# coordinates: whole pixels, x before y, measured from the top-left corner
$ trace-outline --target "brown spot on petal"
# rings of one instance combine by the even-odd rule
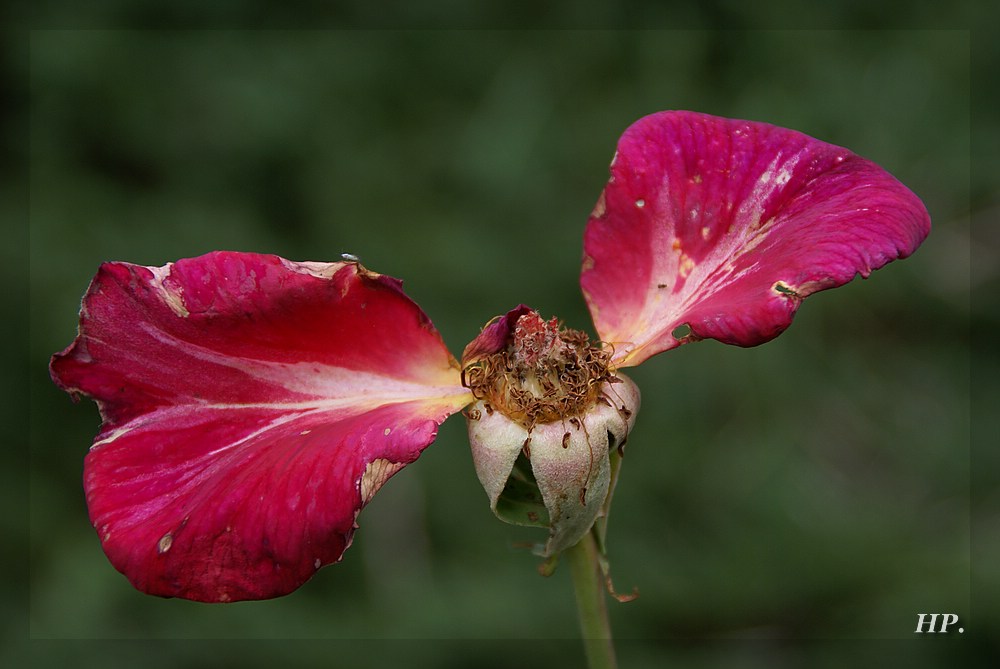
[[[591,217],[596,218],[601,218],[605,215],[606,211],[606,207],[605,192],[602,190],[598,200],[593,209],[591,213]]]
[[[692,270],[698,265],[685,253],[682,252],[679,257],[679,263],[678,273],[681,278],[687,278]]]
[[[392,462],[386,459],[381,458],[378,458],[368,463],[361,478],[360,485],[360,489],[362,505],[366,505],[385,482],[403,467],[404,463]]]
[[[801,295],[793,288],[781,281],[777,281],[773,286],[772,289],[778,293],[787,296],[801,299]]]
[[[169,285],[165,282],[170,276],[173,265],[171,262],[166,265],[161,267],[152,267],[148,268],[153,275],[153,283],[155,287],[159,292],[164,302],[177,317],[185,318],[189,316],[189,312],[184,304],[180,286],[176,285]]]

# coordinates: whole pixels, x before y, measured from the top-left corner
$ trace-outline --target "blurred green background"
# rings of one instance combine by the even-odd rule
[[[623,666],[660,666],[666,648],[681,666],[700,666],[672,643],[720,639],[720,659],[741,652],[729,639],[751,639],[765,649],[810,640],[912,639],[918,612],[970,614],[969,363],[965,323],[969,316],[969,34],[961,31],[175,31],[43,31],[32,32],[30,43],[30,298],[31,302],[30,635],[33,639],[338,639],[336,644],[229,643],[224,657],[241,666],[290,656],[338,664],[330,648],[356,650],[351,666],[503,666],[542,656],[582,663],[568,572],[537,576],[537,559],[514,544],[537,536],[494,520],[472,467],[461,418],[450,419],[420,461],[397,475],[362,513],[355,541],[342,563],[323,570],[295,594],[270,602],[209,606],[142,596],[108,565],[87,518],[80,481],[83,457],[100,421],[93,403],[74,404],[47,380],[47,358],[73,340],[80,297],[100,262],[114,259],[154,265],[219,249],[275,253],[297,260],[332,260],[349,251],[374,270],[399,277],[457,353],[488,319],[523,301],[578,328],[591,328],[577,282],[584,223],[602,187],[618,135],[641,115],[665,109],[687,109],[784,125],[849,148],[883,165],[925,200],[935,228],[915,257],[807,301],[789,332],[761,348],[735,349],[710,341],[668,352],[629,372],[643,392],[643,407],[628,449],[609,526],[610,556],[618,590],[640,589],[639,600],[610,608]],[[195,666],[207,656],[196,642],[113,646],[122,658],[141,657],[143,666]],[[78,647],[49,643],[48,652],[78,661]]]

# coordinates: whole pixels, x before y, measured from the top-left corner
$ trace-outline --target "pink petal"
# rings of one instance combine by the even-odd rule
[[[504,349],[510,343],[518,318],[533,311],[527,305],[521,304],[503,315],[495,317],[484,326],[480,334],[467,345],[463,352],[461,364],[466,365]]]
[[[651,356],[691,340],[710,338],[745,347],[764,343],[787,328],[803,298],[815,292],[841,285],[913,252],[930,231],[929,215],[919,199],[883,169],[843,148],[821,142],[803,134],[762,123],[726,119],[689,112],[663,112],[640,119],[620,139],[608,183],[590,217],[585,235],[581,284],[600,338],[614,345],[619,366],[636,365]],[[690,336],[674,337],[676,327],[688,324]]]
[[[355,263],[294,263],[275,256],[220,252],[156,268],[120,263],[103,264],[83,301],[79,337],[50,364],[53,378],[62,389],[94,397],[105,420],[85,461],[85,487],[92,522],[113,565],[146,593],[205,601],[232,601],[276,597],[294,590],[323,565],[338,561],[351,541],[358,512],[384,482],[434,440],[438,424],[472,399],[461,385],[458,366],[425,314],[402,292],[399,281],[369,271]]]

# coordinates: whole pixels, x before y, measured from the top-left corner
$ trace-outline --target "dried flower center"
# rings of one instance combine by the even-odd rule
[[[602,384],[614,377],[610,365],[611,352],[591,345],[586,334],[576,330],[560,328],[556,319],[545,321],[534,311],[521,316],[517,321],[511,342],[507,348],[470,363],[463,369],[463,382],[477,399],[485,401],[487,411],[495,409],[529,429],[537,424],[557,421],[581,414],[596,403]]]

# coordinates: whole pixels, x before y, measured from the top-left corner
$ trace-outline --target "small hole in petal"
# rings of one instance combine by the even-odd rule
[[[777,292],[781,294],[786,295],[793,297],[800,297],[797,291],[780,281],[779,281],[774,284],[773,289]]]
[[[674,328],[671,332],[671,336],[676,339],[679,340],[684,338],[691,334],[691,327],[687,324],[681,324]]]

